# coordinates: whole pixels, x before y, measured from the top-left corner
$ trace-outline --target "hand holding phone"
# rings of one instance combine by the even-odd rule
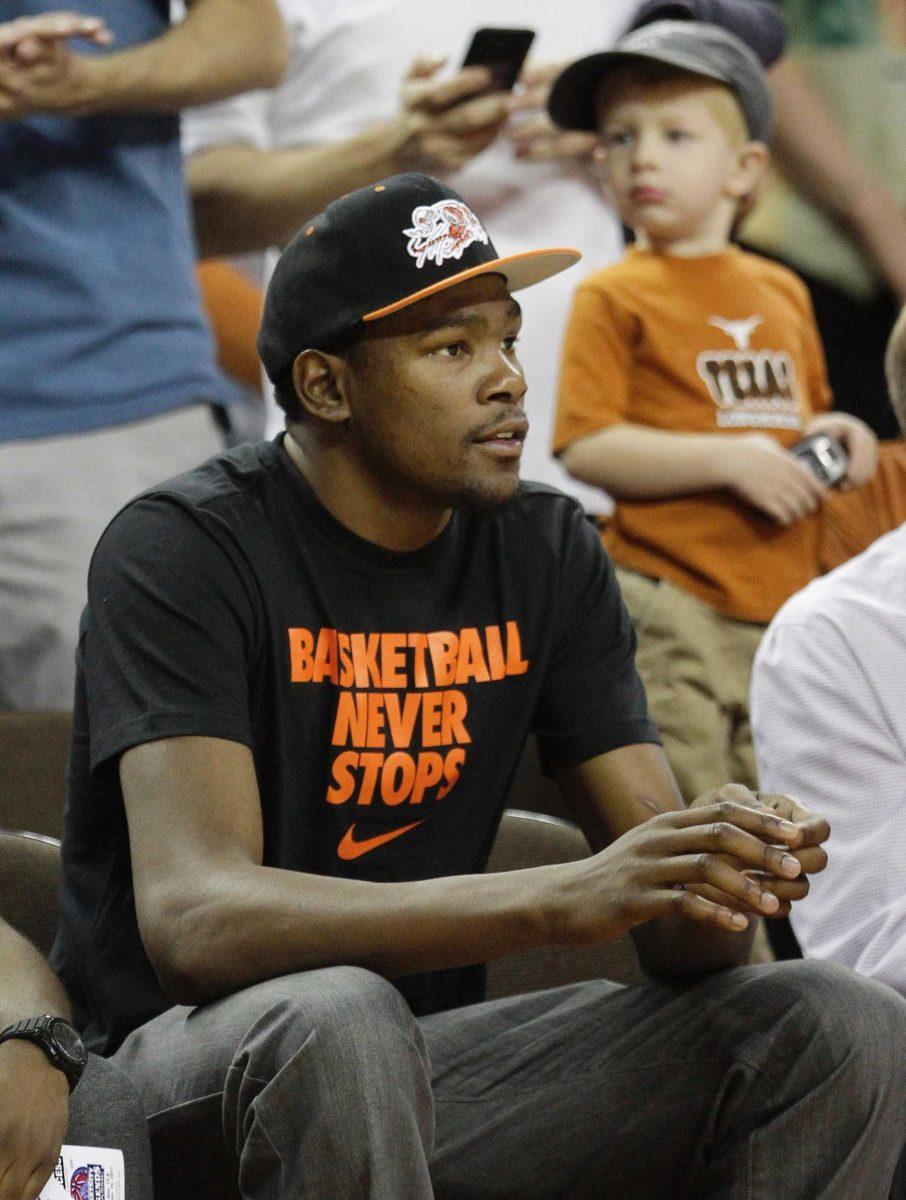
[[[440,76],[443,60],[425,58],[414,63],[404,83],[400,119],[409,136],[401,156],[401,169],[443,173],[458,170],[493,142],[502,130],[511,110],[512,98],[498,87],[491,66],[475,62],[463,67],[453,76]]]

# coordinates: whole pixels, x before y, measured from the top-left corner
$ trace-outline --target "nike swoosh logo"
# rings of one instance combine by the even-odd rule
[[[382,845],[412,830],[423,822],[418,821],[384,833],[357,842],[353,838],[354,824],[348,828],[337,848],[338,857],[343,860],[350,861],[362,856]]]

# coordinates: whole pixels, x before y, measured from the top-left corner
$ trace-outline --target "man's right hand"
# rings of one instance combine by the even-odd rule
[[[721,476],[726,486],[741,499],[780,525],[788,526],[817,509],[827,496],[828,489],[814,475],[809,468],[772,438],[764,434],[754,433],[721,440],[719,448],[721,459]]]
[[[69,1089],[65,1074],[52,1065],[40,1048],[26,1041],[14,1039],[0,1044],[0,1200],[35,1200],[55,1167],[68,1124],[69,1110]]]
[[[418,59],[407,76],[403,87],[401,117],[410,134],[405,153],[405,168],[435,173],[446,173],[458,170],[493,142],[507,121],[512,101],[508,93],[493,90],[493,75],[486,67],[468,67],[449,78],[437,79],[443,59]]]
[[[746,914],[772,916],[779,909],[779,899],[745,871],[788,881],[797,878],[803,867],[793,853],[804,839],[801,827],[772,813],[727,800],[708,805],[662,813],[628,831],[595,856],[556,868],[557,879],[552,898],[556,941],[562,944],[592,944],[611,939],[636,926],[657,918],[676,916],[739,933],[749,925]],[[742,912],[697,893],[693,888],[726,895]]]

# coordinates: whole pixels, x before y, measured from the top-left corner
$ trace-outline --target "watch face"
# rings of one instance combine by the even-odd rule
[[[65,1021],[58,1019],[53,1024],[51,1030],[54,1041],[59,1051],[70,1061],[75,1064],[83,1064],[86,1058],[86,1051],[81,1038],[75,1030]]]

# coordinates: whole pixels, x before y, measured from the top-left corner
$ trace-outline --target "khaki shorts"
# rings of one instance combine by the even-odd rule
[[[647,692],[650,712],[659,729],[667,755],[687,803],[705,791],[727,782],[739,782],[756,789],[757,779],[749,719],[748,693],[753,659],[765,625],[729,618],[667,581],[653,579],[619,567],[616,574],[638,637],[637,666]]]

